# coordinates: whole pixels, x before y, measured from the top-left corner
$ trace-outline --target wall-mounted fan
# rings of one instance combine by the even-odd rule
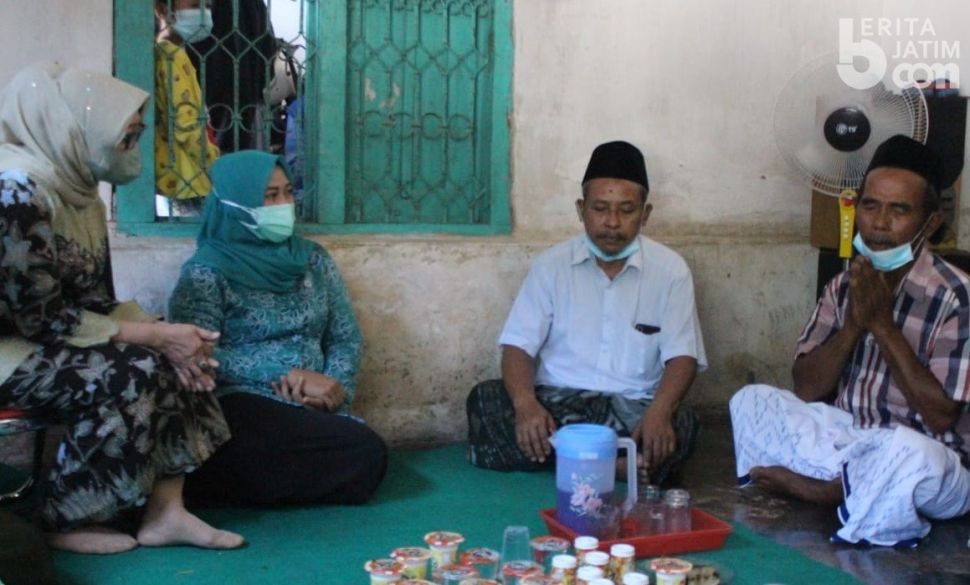
[[[926,101],[921,91],[916,87],[904,89],[891,88],[881,81],[866,89],[856,89],[846,84],[839,76],[837,53],[819,57],[798,70],[780,92],[775,108],[773,126],[777,146],[788,163],[806,177],[814,191],[844,199],[840,236],[840,255],[847,258],[851,250],[848,243],[852,235],[848,208],[862,182],[866,168],[876,148],[892,135],[903,134],[921,142],[926,142],[929,122]]]

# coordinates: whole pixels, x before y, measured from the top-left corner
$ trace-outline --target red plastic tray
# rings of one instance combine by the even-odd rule
[[[637,558],[652,557],[716,549],[722,547],[732,529],[731,525],[700,509],[691,508],[692,530],[687,532],[643,536],[621,537],[614,540],[601,541],[599,545],[600,549],[608,552],[610,545],[618,543],[633,544]],[[546,524],[550,534],[566,538],[571,541],[579,534],[557,521],[555,508],[540,510],[540,515]]]

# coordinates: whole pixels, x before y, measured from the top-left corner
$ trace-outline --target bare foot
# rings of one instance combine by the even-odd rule
[[[789,496],[812,503],[836,506],[842,502],[843,498],[841,479],[837,478],[828,481],[816,479],[801,475],[781,466],[771,466],[769,467],[753,467],[749,472],[752,481],[757,485],[770,492]]]
[[[85,554],[114,554],[134,549],[138,546],[138,542],[131,535],[102,526],[94,525],[80,528],[69,532],[59,533],[46,533],[47,544],[54,549]]]
[[[245,543],[244,538],[238,534],[214,528],[180,506],[170,506],[150,519],[147,515],[137,535],[137,542],[144,546],[153,546],[187,545],[213,549],[232,549],[242,547]]]

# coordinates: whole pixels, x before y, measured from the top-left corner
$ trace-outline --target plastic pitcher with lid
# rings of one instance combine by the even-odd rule
[[[580,534],[596,535],[603,532],[603,522],[618,521],[624,511],[632,508],[637,496],[636,477],[636,444],[631,438],[619,438],[613,429],[604,425],[588,424],[572,424],[560,428],[549,441],[555,446],[556,456],[557,520]],[[620,511],[612,501],[615,482],[617,451],[619,447],[626,450],[628,487],[625,503]]]

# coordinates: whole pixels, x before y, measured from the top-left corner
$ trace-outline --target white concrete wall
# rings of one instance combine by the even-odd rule
[[[804,181],[785,165],[772,142],[771,123],[776,95],[797,68],[820,54],[837,50],[838,18],[914,16],[931,18],[939,39],[962,42],[970,53],[969,7],[959,0],[928,3],[912,1],[807,1],[755,0],[691,2],[672,0],[514,0],[515,78],[513,128],[513,234],[489,238],[357,236],[319,238],[333,253],[348,282],[367,341],[357,409],[382,432],[399,442],[459,440],[464,434],[464,396],[476,381],[499,375],[495,339],[531,258],[540,250],[580,229],[572,204],[590,150],[601,141],[623,138],[640,145],[646,153],[655,210],[646,232],[680,252],[692,267],[711,368],[699,378],[691,400],[723,405],[736,387],[752,379],[788,384],[792,345],[814,301],[816,252],[808,246],[809,191]],[[2,0],[0,84],[14,72],[25,54],[57,57],[108,71],[110,47],[110,1],[45,0],[41,11],[33,3]],[[116,237],[113,243],[118,294],[140,300],[149,308],[162,311],[180,265],[194,247],[189,240]],[[11,4],[19,18],[6,18]],[[964,228],[960,242],[970,242]]]

